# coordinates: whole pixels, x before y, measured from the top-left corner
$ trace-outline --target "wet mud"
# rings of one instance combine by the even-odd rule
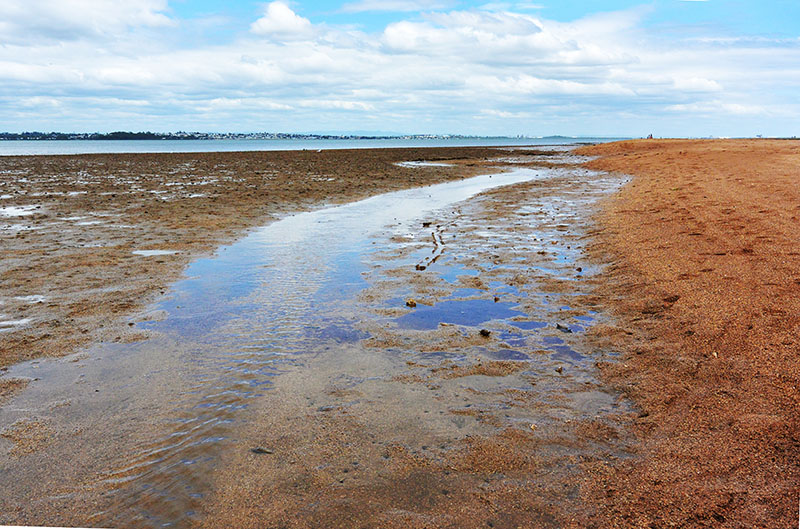
[[[435,148],[427,149],[379,149],[328,151],[158,154],[110,154],[63,156],[0,156],[0,367],[35,358],[64,356],[94,342],[132,342],[142,337],[128,332],[126,318],[158,298],[193,260],[211,254],[221,245],[241,237],[242,233],[288,214],[356,200],[379,193],[462,178],[499,170],[489,161],[503,151],[489,148]],[[398,162],[425,161],[436,165],[402,167]]]
[[[618,352],[611,343],[599,348],[588,336],[614,325],[592,287],[603,265],[586,254],[595,229],[591,214],[599,201],[619,189],[627,178],[588,170],[567,152],[543,153],[516,149],[493,153],[481,167],[502,165],[505,173],[367,200],[353,205],[286,217],[192,264],[160,300],[130,313],[129,339],[93,345],[65,358],[34,360],[12,366],[4,377],[28,386],[2,408],[1,462],[4,474],[0,522],[98,526],[379,527],[562,527],[589,513],[580,495],[586,474],[631,454],[621,425],[636,415],[626,400],[598,380],[596,365],[616,362]],[[443,170],[441,165],[416,164],[403,170]],[[392,161],[442,160],[427,155]]]

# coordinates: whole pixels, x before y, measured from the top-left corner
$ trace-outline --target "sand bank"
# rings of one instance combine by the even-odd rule
[[[588,489],[597,512],[593,527],[790,527],[797,522],[797,500],[800,487],[800,355],[800,141],[660,141],[648,140],[593,146],[582,153],[602,157],[588,164],[592,168],[635,175],[632,182],[604,206],[595,253],[600,259],[613,261],[598,288],[618,318],[619,329],[597,336],[598,341],[623,350],[623,362],[603,365],[604,379],[624,391],[640,408],[639,418],[630,424],[638,439],[637,457],[623,464],[595,469]]]

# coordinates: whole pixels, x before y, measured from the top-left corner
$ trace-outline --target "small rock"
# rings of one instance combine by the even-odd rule
[[[427,266],[418,264],[415,266],[416,270],[421,271],[426,269],[426,267]]]
[[[429,220],[428,222],[424,222],[422,223],[422,227],[428,227],[432,224],[431,223]]]
[[[563,372],[563,368],[564,367],[560,366],[556,368],[555,371],[560,374]]]
[[[479,332],[479,334],[483,337],[489,337],[491,333],[492,332],[486,329],[481,329]]]
[[[414,299],[410,299],[405,302],[406,306],[413,308],[417,306],[417,304],[415,300]]]
[[[497,302],[499,302],[500,298],[498,296],[494,296],[494,300],[495,304]]]
[[[568,327],[557,323],[555,328],[565,333],[572,333],[573,331]]]
[[[576,268],[577,272],[581,273],[582,271],[582,267],[578,267]]]
[[[273,454],[272,450],[260,447],[257,447],[249,449],[252,453],[261,455],[266,454]]]

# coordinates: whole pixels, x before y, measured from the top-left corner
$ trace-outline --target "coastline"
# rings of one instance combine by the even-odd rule
[[[580,153],[600,157],[586,165],[594,169],[632,174],[632,182],[607,201],[598,216],[600,227],[593,253],[613,263],[597,287],[617,319],[619,328],[595,335],[598,346],[616,347],[623,353],[621,362],[601,365],[602,379],[625,394],[639,407],[639,417],[625,425],[637,437],[635,458],[594,469],[585,489],[593,510],[591,527],[788,527],[796,522],[797,495],[800,490],[800,423],[798,419],[800,364],[797,355],[800,327],[800,142],[761,140],[700,141],[682,140],[639,140],[579,149]]]
[[[534,182],[489,192],[442,217],[455,241],[447,248],[480,274],[449,284],[407,268],[408,249],[404,237],[389,236],[383,261],[390,265],[358,299],[357,309],[396,319],[410,310],[382,306],[405,288],[424,307],[452,297],[457,287],[482,290],[500,277],[529,314],[547,314],[550,337],[561,336],[600,373],[598,382],[556,354],[525,346],[545,370],[534,377],[515,360],[488,360],[479,350],[489,344],[504,352],[502,339],[460,335],[449,325],[428,333],[365,327],[372,340],[308,361],[315,368],[282,375],[274,390],[279,397],[260,403],[239,449],[225,453],[226,466],[215,473],[209,524],[219,519],[256,522],[263,511],[292,521],[300,510],[309,526],[357,512],[364,520],[413,526],[411,515],[394,510],[398,502],[438,523],[490,521],[497,526],[534,523],[521,513],[537,511],[539,526],[595,527],[684,526],[787,526],[793,519],[800,478],[797,406],[800,363],[794,358],[800,324],[800,246],[798,224],[800,144],[790,141],[643,140],[581,148],[576,153],[596,157],[583,166],[603,173],[583,176],[579,165],[546,184]],[[445,149],[375,151],[42,157],[13,161],[4,171],[35,165],[43,179],[25,182],[47,209],[11,220],[37,228],[21,231],[4,250],[3,283],[13,288],[0,312],[34,318],[38,325],[5,332],[26,355],[59,356],[96,342],[137,342],[148,337],[130,317],[179,277],[189,262],[278,217],[395,190],[515,167],[548,167],[546,158],[494,149]],[[19,453],[46,459],[48,451],[117,446],[85,431],[91,443],[72,442],[48,419],[27,423],[28,431],[4,431]],[[417,420],[402,403],[411,398],[445,418],[447,436],[407,427],[397,436],[394,420]],[[565,224],[559,206],[607,188],[603,174],[618,182],[632,174],[630,183],[596,203],[579,207]],[[597,311],[604,315],[584,332],[562,334],[552,318],[585,318]],[[582,274],[573,261],[559,261],[565,243],[604,271]],[[527,250],[533,218],[547,230],[540,253]],[[470,350],[464,359],[431,362],[430,351]],[[400,344],[425,354],[396,363],[394,348]],[[566,402],[579,397],[597,405],[609,398],[602,413]],[[25,386],[14,378],[0,388],[0,400]],[[402,167],[394,164],[411,159],[454,164]],[[256,457],[247,446],[265,446],[281,457]],[[469,429],[454,436],[449,419],[468,420]],[[243,491],[254,489],[271,492],[254,505]],[[327,384],[356,372],[359,386]],[[180,251],[176,254],[133,255],[138,250]],[[102,290],[90,283],[97,276],[115,288]],[[538,293],[551,295],[539,304],[523,300]],[[422,503],[415,502],[419,480],[426,485]],[[61,297],[37,299],[45,287]],[[495,246],[502,232],[515,244]],[[106,216],[124,204],[125,218]],[[53,504],[50,521],[66,515]],[[25,205],[15,196],[0,207]],[[282,496],[290,484],[304,492]],[[497,393],[487,391],[486,382],[499,383]],[[303,505],[307,497],[316,497],[313,510]],[[525,273],[497,265],[527,266]],[[115,251],[96,250],[98,240]],[[53,430],[57,445],[46,446]],[[528,413],[538,417],[529,429]],[[537,384],[535,392],[517,388]]]

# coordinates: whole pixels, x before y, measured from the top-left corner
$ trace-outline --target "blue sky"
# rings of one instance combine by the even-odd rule
[[[116,0],[4,0],[0,5],[0,130],[110,131],[121,130],[283,131],[287,132],[356,131],[522,135],[689,136],[800,136],[800,2],[784,0],[658,0],[647,2],[620,0],[574,2],[542,0],[344,0],[306,1]]]

